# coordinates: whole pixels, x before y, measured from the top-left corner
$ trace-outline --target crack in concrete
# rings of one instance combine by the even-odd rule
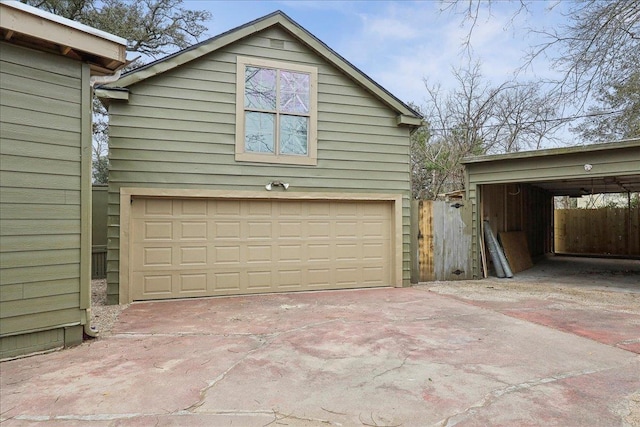
[[[613,367],[598,369],[590,369],[579,371],[573,371],[547,377],[535,379],[517,384],[512,385],[499,389],[494,390],[485,395],[483,399],[473,404],[464,410],[449,416],[434,424],[435,426],[446,427],[452,427],[467,419],[471,415],[475,414],[475,410],[488,407],[500,398],[506,395],[523,390],[531,389],[540,385],[552,383],[569,378],[573,378],[592,374],[614,369]]]
[[[78,414],[56,415],[19,415],[9,418],[10,419],[38,422],[55,421],[63,420],[70,421],[106,421],[130,419],[147,416],[156,416],[159,414],[133,413],[125,413],[121,414],[94,414],[84,415]]]
[[[127,332],[121,332],[123,333],[114,334],[109,338],[121,338],[126,339],[133,338],[156,337],[190,337],[194,336],[197,337],[201,336],[214,337],[236,337],[234,336],[243,337],[251,337],[259,334],[251,333],[217,333],[195,332],[187,332],[165,333],[149,333]]]
[[[277,424],[281,424],[279,421],[287,419],[302,421],[321,422],[319,423],[334,425],[331,421],[323,419],[315,418],[299,417],[292,414],[283,414],[273,409],[272,413],[275,418],[270,422],[262,426],[265,427],[275,423]]]
[[[374,379],[393,371],[401,369],[405,365],[409,355],[406,355],[400,365],[386,370],[380,373],[375,375],[372,379]]]
[[[414,321],[435,320],[448,319],[452,319],[473,316],[483,316],[486,314],[482,313],[465,313],[467,314],[449,315],[436,316],[420,317],[412,319]]]
[[[179,416],[212,415],[215,416],[250,416],[271,417],[275,414],[273,410],[265,410],[245,411],[231,410],[205,411],[196,414],[186,410],[182,410],[169,413],[127,413],[105,414],[77,414],[55,415],[20,415],[0,419],[0,423],[11,419],[35,422],[60,421],[106,421],[129,420],[137,418],[146,417]],[[306,420],[302,418],[295,418],[297,419]],[[310,421],[316,421],[311,418]]]
[[[250,350],[234,363],[223,372],[207,384],[200,392],[200,399],[196,402],[183,410],[184,411],[190,412],[196,409],[204,404],[207,392],[226,377],[228,373],[241,363],[246,360],[249,356],[261,349],[265,347],[269,341],[265,340],[264,341],[257,337],[260,343],[255,349]]]
[[[226,378],[227,375],[235,368],[253,354],[267,347],[276,339],[282,335],[300,331],[309,328],[324,324],[333,323],[342,320],[340,319],[333,319],[327,321],[317,322],[308,324],[287,330],[268,334],[252,334],[251,336],[259,341],[260,343],[255,349],[250,350],[223,372],[211,381],[209,382],[207,386],[200,391],[200,397],[199,401],[183,410],[191,412],[204,404],[207,393],[211,389],[217,384]]]

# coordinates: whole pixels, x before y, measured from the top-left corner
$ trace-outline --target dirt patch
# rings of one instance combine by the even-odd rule
[[[629,400],[629,404],[628,415],[625,416],[626,425],[631,426],[640,426],[640,391],[630,396]]]
[[[560,301],[565,301],[592,307],[599,307],[634,313],[640,313],[640,292],[620,292],[595,288],[583,288],[575,286],[560,285],[555,282],[543,281],[533,283],[508,279],[501,279],[489,278],[484,280],[437,282],[431,282],[418,285],[431,291],[470,300],[489,301],[516,302],[531,299],[536,299]]]
[[[127,305],[107,305],[107,284],[106,279],[99,279],[97,280],[92,280],[91,291],[92,291],[91,324],[93,327],[99,331],[99,338],[110,335],[114,325],[116,322],[121,312],[129,306]]]

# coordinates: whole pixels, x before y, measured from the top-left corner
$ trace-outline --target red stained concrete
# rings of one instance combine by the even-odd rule
[[[72,349],[0,363],[1,426],[29,425],[164,426],[366,425],[421,426],[551,425],[574,426],[633,425],[640,417],[640,356],[617,344],[628,336],[624,317],[610,316],[600,324],[590,322],[590,312],[575,309],[561,323],[547,304],[537,301],[519,306],[494,306],[490,303],[462,301],[417,287],[219,298],[133,304],[124,311],[112,335]]]
[[[498,311],[506,315],[574,334],[640,354],[640,313],[618,312],[604,310],[600,307],[591,307],[582,305],[578,307],[567,307],[567,302],[552,299],[538,300],[527,300],[503,302],[475,300],[471,300],[467,298],[458,298],[474,305]]]

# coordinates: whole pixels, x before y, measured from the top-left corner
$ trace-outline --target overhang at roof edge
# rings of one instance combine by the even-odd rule
[[[145,65],[129,72],[122,76],[118,82],[111,85],[104,85],[106,89],[113,87],[125,88],[139,82],[170,70],[215,51],[234,42],[259,32],[274,25],[280,25],[291,34],[307,46],[350,77],[399,114],[398,124],[417,127],[422,125],[422,116],[389,92],[356,67],[349,62],[281,11],[277,11],[263,17],[233,29],[163,58]]]
[[[544,157],[564,155],[614,149],[620,149],[638,147],[640,150],[640,138],[633,138],[624,140],[587,145],[583,145],[559,148],[537,150],[517,152],[501,154],[474,156],[466,157],[462,159],[461,164],[472,164],[497,161],[505,161],[519,159],[529,159],[539,157]]]
[[[0,25],[5,41],[11,42],[19,38],[18,44],[35,49],[50,51],[46,44],[50,44],[64,56],[70,51],[74,51],[77,55],[76,59],[84,60],[89,63],[92,69],[92,74],[107,74],[113,72],[126,64],[126,40],[122,38],[16,1],[1,1]],[[96,60],[102,63],[91,62]]]

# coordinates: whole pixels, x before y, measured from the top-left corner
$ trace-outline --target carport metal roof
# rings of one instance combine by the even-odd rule
[[[566,195],[576,197],[588,194],[629,192],[640,192],[640,138],[590,145],[493,155],[476,156],[465,158],[462,162],[466,167],[468,180],[476,184],[513,183],[528,183],[543,188],[555,196]]]

